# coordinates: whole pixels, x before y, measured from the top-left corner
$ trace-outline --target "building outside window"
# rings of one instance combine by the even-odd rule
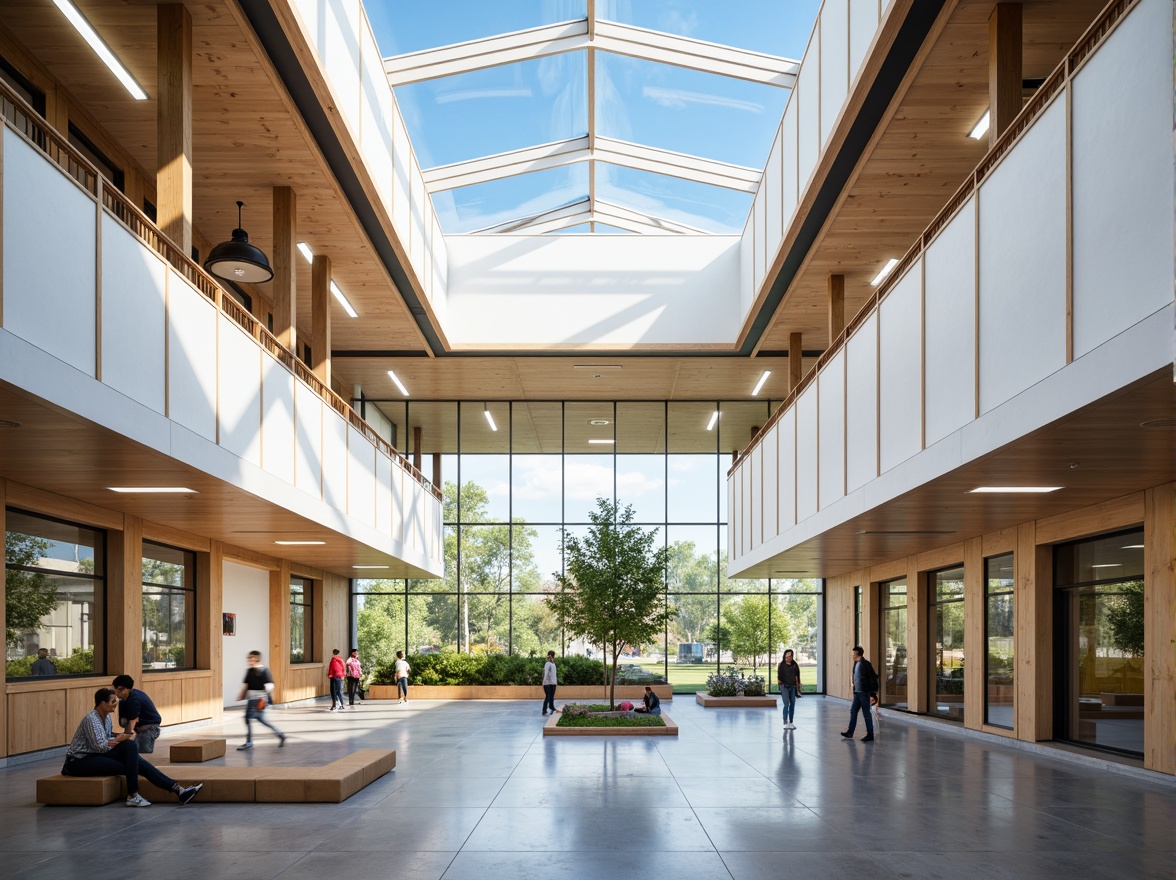
[[[964,636],[965,630],[964,567],[960,565],[930,573],[929,582],[933,588],[931,614],[932,633],[934,638],[930,674],[932,700],[930,713],[962,722],[964,718]]]
[[[1014,729],[1015,658],[1014,639],[1015,608],[1014,597],[1013,553],[1008,553],[985,559],[985,623],[986,665],[985,724]]]
[[[195,553],[144,540],[142,561],[143,605],[143,670],[194,668],[194,657],[196,608],[195,583]]]
[[[879,696],[880,704],[903,710],[908,709],[908,696],[907,597],[907,581],[904,578],[879,584],[881,601],[880,607],[883,648],[882,667],[879,671],[881,690]]]
[[[367,664],[387,664],[397,649],[416,654],[450,651],[542,656],[546,651],[600,657],[596,646],[566,638],[545,601],[564,569],[562,535],[585,536],[598,497],[633,507],[637,523],[670,549],[665,594],[678,613],[662,637],[649,644],[625,646],[621,672],[634,682],[667,679],[679,692],[705,689],[707,675],[730,665],[765,677],[770,685],[784,648],[795,650],[806,691],[822,690],[820,624],[824,584],[819,580],[727,579],[727,473],[732,455],[771,414],[769,402],[560,401],[494,402],[384,401],[365,399],[366,412],[377,410],[392,434],[414,441],[419,429],[423,468],[438,461],[443,495],[445,578],[436,580],[362,579],[353,582],[357,643]]]
[[[313,661],[313,648],[311,635],[313,631],[313,580],[292,576],[290,586],[290,663],[307,663]]]
[[[104,673],[105,535],[103,531],[10,508],[6,513],[6,677],[10,679],[42,675],[78,675]]]

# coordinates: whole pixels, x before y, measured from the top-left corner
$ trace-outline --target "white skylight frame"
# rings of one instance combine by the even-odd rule
[[[587,223],[591,231],[597,222],[638,234],[708,234],[706,230],[602,202],[596,194],[597,162],[751,194],[758,190],[764,171],[598,135],[595,108],[596,50],[781,88],[795,88],[800,61],[596,18],[596,0],[587,0],[587,17],[384,58],[383,69],[393,87],[566,53],[585,51],[587,59],[587,135],[421,170],[429,195],[528,173],[580,163],[588,163],[588,198],[537,215],[520,217],[478,230],[476,234],[550,234]]]

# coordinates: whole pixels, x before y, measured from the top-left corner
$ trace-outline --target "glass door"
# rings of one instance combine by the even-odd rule
[[[882,705],[905,710],[908,708],[907,632],[907,581],[903,578],[881,584],[881,628],[883,644],[883,655],[878,672],[881,684],[880,701]]]
[[[930,708],[931,714],[962,722],[964,718],[964,568],[960,565],[933,572],[929,580],[934,589],[932,611],[931,615],[934,641],[929,672],[932,700]]]

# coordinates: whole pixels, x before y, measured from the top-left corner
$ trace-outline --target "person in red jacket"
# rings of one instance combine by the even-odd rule
[[[329,665],[328,672],[332,702],[329,712],[335,710],[337,701],[339,710],[345,710],[343,695],[343,682],[345,675],[345,664],[340,654],[340,649],[333,649]]]

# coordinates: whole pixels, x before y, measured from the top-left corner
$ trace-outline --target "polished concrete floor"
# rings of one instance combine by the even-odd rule
[[[842,740],[848,705],[837,700],[806,696],[798,705],[796,730],[785,734],[776,709],[703,709],[683,695],[665,707],[682,729],[678,739],[543,739],[538,702],[369,703],[345,713],[326,713],[324,704],[269,712],[291,738],[285,750],[265,731],[251,753],[232,750],[244,739],[241,715],[230,714],[222,727],[200,728],[201,735],[223,730],[229,737],[228,763],[291,764],[327,762],[357,747],[391,747],[399,753],[397,769],[342,805],[157,804],[149,809],[39,807],[34,802],[34,779],[58,771],[59,759],[0,769],[0,876],[39,878],[209,880],[224,878],[403,878],[407,880],[652,877],[668,880],[756,880],[760,878],[1066,878],[1072,880],[1176,877],[1176,786],[1079,766],[926,726],[887,718],[875,743]],[[159,751],[180,737],[166,732]]]

